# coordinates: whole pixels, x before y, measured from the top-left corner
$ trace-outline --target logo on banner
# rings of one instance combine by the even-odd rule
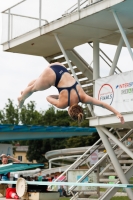
[[[100,89],[98,95],[98,99],[101,101],[106,101],[107,104],[111,105],[113,101],[114,96],[114,92],[112,86],[108,84],[103,84]]]
[[[130,88],[133,86],[133,82],[128,82],[130,83],[119,84],[121,85],[116,85],[116,89],[122,89],[121,92],[122,95],[129,94],[133,94],[133,88]]]
[[[130,83],[125,83],[118,85],[116,85],[116,90],[117,88],[121,89],[129,87],[132,87],[133,86],[133,82],[128,82]]]

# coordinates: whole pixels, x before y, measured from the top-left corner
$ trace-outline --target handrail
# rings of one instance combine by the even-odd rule
[[[63,156],[55,158],[50,159],[49,161],[49,165],[51,164],[55,164],[60,165],[58,163],[55,163],[52,161],[64,159],[64,161],[66,157],[66,159],[69,158],[79,157],[82,155],[73,155],[71,156]],[[86,155],[83,156],[85,157],[81,160],[80,160],[78,164],[75,168],[76,168],[82,164],[84,161],[85,163],[85,160],[95,152],[102,144],[102,142],[97,146],[96,147],[91,153],[90,153]],[[51,166],[48,168],[51,169],[52,169]],[[61,165],[65,165],[63,164],[62,164]]]
[[[74,10],[70,11],[72,12],[77,9],[78,9],[78,3],[75,4],[68,9],[67,10],[66,12],[65,10],[65,14],[68,14],[69,9],[70,10],[77,5],[77,6]],[[81,4],[79,5],[81,5],[87,1],[89,0],[85,0],[86,1]],[[80,2],[84,0],[80,0],[79,0]]]
[[[108,60],[112,63],[113,63],[111,59],[103,52],[101,48],[99,48],[99,49]],[[107,63],[110,68],[112,66],[100,55],[101,58]],[[121,73],[123,72],[116,66],[116,69]],[[93,48],[93,47],[89,42],[88,44]],[[117,72],[116,71],[116,73],[117,73]]]
[[[68,168],[68,169],[63,172],[54,182],[56,182],[65,174],[72,168],[75,164],[89,152],[93,147],[101,141],[101,139],[98,140],[98,141],[93,144],[89,149],[88,147],[88,150],[82,155],[69,167]]]
[[[19,2],[16,4],[12,6],[1,12],[2,13],[4,13],[14,7],[15,7],[25,1],[27,0],[21,0],[23,1]]]
[[[83,0],[78,0],[78,2],[65,11],[64,16],[65,14],[69,14],[69,10],[71,10],[71,12],[70,13],[74,12],[75,10],[79,10],[79,6],[81,6],[88,1],[88,7],[89,5],[92,5],[100,1],[103,1],[103,0],[98,0],[96,2],[93,3],[93,2],[92,3],[89,0],[84,0],[84,2],[81,3],[81,1],[83,1]],[[72,10],[71,9],[77,5],[77,7]],[[81,3],[81,4],[80,3]]]
[[[100,177],[111,165],[111,163],[109,163],[99,174]],[[117,155],[117,159],[118,158],[123,154],[124,150],[123,150]],[[128,147],[132,146],[132,143],[128,145]]]
[[[32,19],[39,20],[39,18],[32,17],[24,15],[20,15],[12,13],[9,14],[12,16],[24,17],[27,18]],[[41,20],[46,22],[49,23],[46,19],[41,19]],[[7,14],[9,13],[5,13],[3,14]]]
[[[77,182],[79,182],[83,181],[86,177],[87,176],[102,162],[108,155],[107,152],[96,164],[91,167],[93,168],[90,168],[80,179],[79,178]],[[133,133],[133,129],[132,129],[121,139],[119,140],[122,142]],[[69,189],[69,191],[73,191],[71,190],[75,189],[75,186],[71,186]],[[112,149],[115,150],[116,149],[118,145],[115,144]]]
[[[11,16],[16,16],[23,17],[27,18],[34,19],[38,20],[38,26],[40,29],[41,30],[41,22],[42,20],[46,22],[45,23],[49,24],[47,23],[49,23],[46,19],[42,19],[41,14],[42,16],[41,8],[42,10],[42,0],[38,0],[38,5],[39,11],[38,13],[39,17],[37,18],[33,18],[29,16],[19,15],[15,14],[11,14],[11,9],[26,1],[27,0],[22,0],[22,1],[14,5],[3,11],[2,12],[3,14],[7,14],[8,11],[8,41],[7,39],[8,43],[8,47],[10,48],[10,41],[12,38],[12,33],[13,21],[11,21]],[[40,32],[41,35],[41,31]]]
[[[77,167],[80,165],[90,156],[102,145],[102,141],[100,141],[101,143],[89,154],[87,154],[89,155],[84,158],[83,159],[79,165]]]

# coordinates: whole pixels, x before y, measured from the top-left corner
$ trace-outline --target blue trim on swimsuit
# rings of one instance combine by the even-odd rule
[[[49,67],[55,72],[56,75],[55,86],[58,90],[59,92],[59,93],[63,90],[67,90],[68,92],[68,106],[70,106],[70,93],[73,88],[76,92],[79,100],[79,102],[81,102],[81,100],[77,90],[76,85],[79,83],[75,82],[72,86],[68,87],[63,87],[59,88],[57,87],[60,80],[62,76],[65,72],[69,73],[67,69],[64,67],[60,65],[53,65]]]

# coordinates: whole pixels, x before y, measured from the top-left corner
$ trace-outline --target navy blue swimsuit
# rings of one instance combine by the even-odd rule
[[[81,101],[81,100],[77,90],[76,86],[78,83],[77,82],[73,83],[75,84],[69,87],[60,87],[62,88],[57,87],[60,80],[62,76],[65,72],[69,73],[67,69],[64,67],[60,65],[53,65],[49,67],[55,72],[56,76],[55,87],[58,89],[59,93],[63,90],[67,90],[68,92],[68,106],[70,106],[70,93],[73,88],[76,92],[79,100],[80,103]]]

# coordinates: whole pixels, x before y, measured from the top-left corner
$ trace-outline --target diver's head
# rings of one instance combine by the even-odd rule
[[[70,117],[74,120],[78,121],[78,123],[81,123],[83,121],[84,117],[83,111],[82,107],[77,104],[75,104],[71,106],[68,108],[68,113]]]

